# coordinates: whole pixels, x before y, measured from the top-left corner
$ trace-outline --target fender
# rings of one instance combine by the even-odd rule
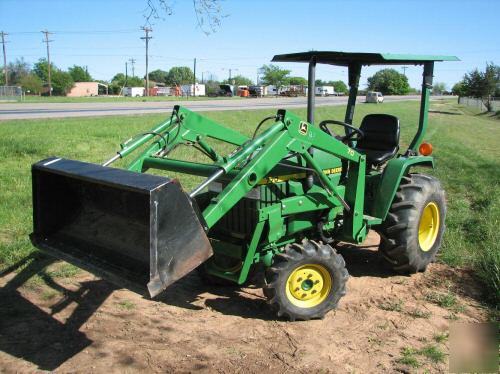
[[[372,216],[381,218],[383,222],[386,218],[386,217],[402,178],[404,175],[408,174],[410,167],[415,166],[422,166],[434,168],[434,159],[430,156],[412,156],[408,157],[401,157],[390,160],[387,164],[382,175],[378,190],[374,199],[375,203],[372,209]]]

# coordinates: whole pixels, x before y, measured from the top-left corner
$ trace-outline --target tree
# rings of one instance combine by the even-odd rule
[[[80,66],[74,65],[74,66],[69,68],[68,71],[75,83],[76,82],[88,82],[93,81],[92,76],[88,73],[87,69]]]
[[[71,89],[74,85],[74,81],[71,75],[67,72],[63,71],[59,69],[51,62],[51,77],[52,93],[55,95],[66,95]],[[46,59],[41,59],[33,66],[33,71],[44,83],[48,83],[48,63]]]
[[[43,83],[41,79],[36,75],[32,73],[29,74],[22,77],[19,83],[25,92],[29,93],[30,94],[40,94],[42,91],[43,87]]]
[[[151,80],[158,83],[166,83],[168,73],[169,72],[158,69],[149,73],[149,80]]]
[[[333,81],[324,81],[320,79],[316,79],[318,80],[315,80],[315,85],[318,86],[333,86],[336,93],[347,93],[348,91],[347,85],[341,80]]]
[[[205,80],[206,94],[206,95],[210,96],[211,95],[216,96],[220,88],[219,86],[220,82],[211,79],[206,81]]]
[[[66,95],[71,89],[75,85],[72,76],[67,72],[57,69],[53,70],[55,71],[51,71],[51,82],[54,95]]]
[[[307,86],[308,83],[306,78],[300,77],[289,77],[288,80],[287,84],[292,85]]]
[[[133,87],[143,87],[144,83],[143,79],[138,77],[131,77],[129,76],[126,80],[125,74],[119,73],[112,78],[107,91],[111,94],[119,94],[124,86]]]
[[[462,82],[464,96],[470,96],[480,98],[489,112],[493,110],[491,100],[491,96],[496,94],[499,89],[500,81],[500,66],[491,63],[486,65],[486,68],[484,72],[479,71],[477,68],[471,72],[466,74],[465,75]]]
[[[170,85],[176,85],[189,84],[193,83],[194,79],[194,74],[192,70],[188,67],[183,66],[181,67],[172,67],[169,71],[166,78],[166,83]]]
[[[13,63],[9,63],[7,68],[9,85],[19,85],[22,78],[30,74],[31,68],[30,70],[30,65],[22,58],[17,60]]]
[[[341,80],[336,80],[338,81],[331,81],[330,80],[329,85],[332,85],[334,88],[335,92],[340,93],[347,93],[348,91],[347,85]]]
[[[464,85],[464,81],[463,80],[461,81],[456,83],[452,88],[452,93],[453,95],[462,96],[466,96],[466,93]]]
[[[33,68],[33,72],[44,82],[48,82],[48,63],[46,59],[45,58],[41,58],[38,62],[34,64]],[[55,66],[52,62],[51,65],[51,72],[55,70]]]
[[[232,76],[231,80],[227,79],[222,82],[224,84],[233,84],[233,80],[234,81],[234,85],[239,86],[248,86],[253,85],[253,81],[250,79],[241,75],[238,75],[233,77]]]
[[[222,8],[220,4],[221,0],[192,0],[197,25],[207,35],[216,31],[220,27],[223,18],[228,17],[222,13]],[[159,19],[163,19],[163,13],[169,16],[173,14],[173,10],[174,0],[146,0],[146,8],[144,11],[144,16],[146,25],[151,25],[154,20]]]
[[[72,76],[68,72],[59,70],[52,62],[50,65],[50,72],[52,87],[52,94],[57,95],[66,95],[71,89],[75,83]],[[41,82],[47,83],[49,79],[49,65],[46,59],[42,58],[33,66],[33,72],[43,81]]]
[[[282,69],[278,66],[271,64],[267,65],[263,65],[260,69],[262,73],[262,83],[266,85],[272,85],[276,87],[277,91],[285,84],[286,84],[288,79],[288,75],[290,74],[290,70]]]
[[[432,89],[433,94],[440,95],[442,95],[446,90],[446,84],[442,82],[437,82],[433,84],[433,91]]]
[[[403,74],[394,69],[382,69],[373,75],[372,77],[368,78],[368,89],[370,90],[382,92],[385,95],[404,95],[409,92],[410,88],[407,77]]]

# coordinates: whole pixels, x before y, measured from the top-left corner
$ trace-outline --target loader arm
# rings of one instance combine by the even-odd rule
[[[166,155],[180,143],[190,142],[194,144],[198,143],[213,161],[221,161],[221,157],[209,146],[205,140],[207,138],[222,141],[233,145],[240,146],[248,140],[248,137],[234,130],[224,127],[216,122],[180,106],[176,105],[174,107],[169,126],[162,131],[152,131],[150,132],[158,134],[158,138],[130,163],[128,169],[132,171],[143,172],[149,168],[144,166],[145,159],[154,155],[161,151]],[[153,138],[151,136],[148,141]],[[134,150],[139,147],[138,145]],[[139,145],[147,143],[145,142]]]
[[[308,167],[314,171],[322,183],[326,186],[330,197],[340,204],[344,205],[346,222],[344,226],[343,237],[348,240],[358,242],[362,240],[366,234],[366,228],[363,215],[364,201],[365,166],[365,157],[351,148],[291,113],[282,110],[278,112],[277,118],[282,118],[258,137],[244,146],[224,164],[219,165],[226,173],[230,172],[250,155],[255,154],[247,164],[241,167],[240,171],[222,191],[214,198],[210,202],[202,213],[208,228],[212,227],[239,201],[246,195],[277,166],[284,157],[291,152],[295,152],[302,157]],[[310,146],[349,161],[351,166],[347,180],[347,188],[332,185],[328,177],[308,152]]]

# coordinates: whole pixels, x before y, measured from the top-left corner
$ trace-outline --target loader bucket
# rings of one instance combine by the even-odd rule
[[[117,284],[142,293],[148,290],[151,297],[156,296],[169,285],[193,270],[212,255],[212,249],[204,229],[203,218],[198,212],[196,205],[183,191],[177,180],[164,177],[138,173],[72,160],[53,158],[38,162],[32,166],[34,231],[31,235],[32,244],[53,256],[65,260]]]

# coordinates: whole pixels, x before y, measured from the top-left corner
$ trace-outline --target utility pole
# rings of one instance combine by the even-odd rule
[[[128,76],[128,63],[126,60],[125,65],[125,86],[127,86]]]
[[[135,77],[135,64],[136,60],[134,58],[130,58],[132,59],[129,59],[130,64],[131,62],[132,68],[132,77]]]
[[[148,48],[149,40],[153,38],[149,36],[149,33],[153,31],[152,28],[146,27],[142,27],[142,29],[145,33],[145,36],[140,38],[144,40],[145,40],[146,54],[146,58],[145,62],[146,68],[146,85],[145,96],[149,96],[149,91],[148,93],[149,88],[149,84],[148,67]]]
[[[48,39],[50,32],[46,30],[43,31],[40,31],[45,35],[45,39],[44,41],[46,44],[47,53],[48,71],[48,80],[49,96],[52,96],[51,75],[51,69],[50,56],[49,43],[53,41]]]
[[[228,68],[230,69],[227,69],[229,73],[228,82],[230,85],[231,83],[232,73],[233,69],[235,71],[239,71],[239,69],[235,68],[237,69]],[[226,70],[224,67],[222,70]]]
[[[409,67],[405,66],[402,66],[403,73],[406,77],[406,69]]]
[[[193,90],[192,95],[195,96],[196,96],[196,58],[194,58],[194,65],[193,72],[194,70]]]
[[[8,86],[8,74],[6,58],[5,37],[9,34],[3,32],[0,32],[2,41],[3,51],[4,70],[5,84],[5,86]]]

